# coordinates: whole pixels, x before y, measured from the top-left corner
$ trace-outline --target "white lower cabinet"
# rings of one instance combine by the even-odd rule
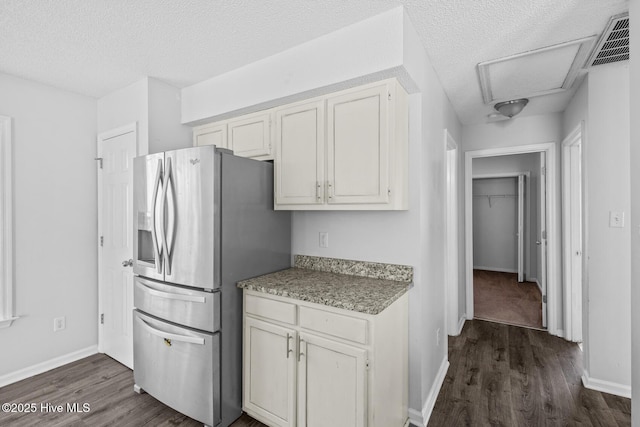
[[[244,390],[244,410],[261,415],[266,420],[274,425],[283,426],[295,426],[295,396],[295,387],[297,360],[294,352],[296,341],[296,335],[295,331],[252,318],[247,318],[245,322],[244,335],[244,365],[245,369]]]
[[[369,315],[252,291],[245,290],[244,294],[243,409],[251,416],[271,427],[403,427],[407,419],[408,378],[407,327],[407,296],[403,296],[378,315]]]
[[[300,334],[299,342],[298,389],[298,422],[300,427],[326,426],[345,427],[366,427],[366,350],[328,340],[309,334]]]

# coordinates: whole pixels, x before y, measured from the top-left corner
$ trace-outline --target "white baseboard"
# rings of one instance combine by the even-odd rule
[[[98,349],[97,344],[89,347],[51,359],[11,373],[0,376],[0,387],[2,387],[42,373],[89,356],[97,353]]]
[[[591,378],[586,370],[585,370],[582,377],[582,381],[585,388],[616,395],[627,398],[631,398],[631,386],[627,385],[620,384],[608,381]]]
[[[474,271],[475,270],[481,270],[499,272],[512,273],[516,273],[519,271],[516,269],[510,269],[495,267],[477,266],[473,266]]]
[[[466,321],[466,315],[463,314],[460,318],[458,324],[457,329],[455,332],[455,336],[459,336],[461,333],[463,328]]]
[[[542,287],[538,279],[536,278],[531,278],[527,281],[534,282],[535,282],[541,293],[542,295]]]
[[[418,411],[414,409],[409,409],[409,422],[413,425],[426,427],[436,402],[439,393],[445,378],[449,366],[449,362],[446,356],[445,356],[441,364],[433,384],[421,411]]]

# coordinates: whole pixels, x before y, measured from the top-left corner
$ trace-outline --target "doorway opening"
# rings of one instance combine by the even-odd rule
[[[514,214],[516,224],[513,229],[519,243],[513,243],[512,256],[517,261],[511,272],[497,272],[513,275],[513,284],[533,282],[540,292],[540,319],[542,328],[546,326],[551,335],[562,335],[557,326],[556,304],[560,298],[557,296],[559,281],[556,276],[558,269],[556,258],[559,242],[556,220],[556,212],[555,143],[540,144],[470,151],[465,153],[465,273],[467,318],[475,318],[474,297],[474,266],[475,262],[474,253],[474,178],[488,178],[487,175],[503,175],[496,178],[510,178],[504,174],[510,175],[513,193],[496,193],[496,195],[511,195],[512,209],[517,212],[519,207],[524,207],[522,216]],[[478,168],[474,165],[489,167],[506,159],[527,153],[530,161],[533,157],[539,161],[527,169],[506,170]],[[488,206],[489,201],[485,196],[484,201]],[[526,171],[531,172],[527,179]],[[527,204],[527,193],[530,199]]]
[[[537,252],[530,235],[537,235],[538,223],[536,209],[539,178],[536,174],[540,163],[537,153],[509,156],[491,157],[475,160],[473,181],[473,244],[474,318],[541,329],[545,326],[543,322],[542,290],[539,285]],[[510,173],[478,174],[475,170],[514,170]]]

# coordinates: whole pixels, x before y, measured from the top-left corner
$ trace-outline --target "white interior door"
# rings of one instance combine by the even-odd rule
[[[562,213],[563,221],[563,259],[565,290],[565,294],[568,298],[564,305],[565,315],[565,338],[572,341],[582,342],[582,255],[583,251],[582,242],[582,179],[581,126],[571,133],[563,142],[563,178],[562,182],[563,188],[563,209]]]
[[[521,174],[518,177],[517,200],[517,243],[518,249],[517,260],[518,282],[524,282],[524,187],[525,175]]]
[[[539,278],[542,294],[542,324],[545,329],[547,326],[547,241],[546,210],[547,200],[546,198],[547,188],[546,156],[545,152],[540,152],[540,163],[541,167],[540,172],[539,213],[539,220],[540,224],[538,240],[536,242],[538,246],[538,258],[540,265]]]
[[[570,148],[571,176],[570,182],[571,206],[570,212],[571,218],[571,267],[571,329],[572,327],[571,336],[573,341],[582,342],[582,254],[583,250],[582,245],[582,206],[581,163],[581,144],[579,143]]]
[[[98,138],[98,156],[99,160],[98,179],[98,187],[99,219],[98,223],[99,239],[99,307],[100,311],[99,340],[99,350],[127,366],[133,369],[133,330],[132,326],[133,292],[132,248],[133,162],[137,149],[137,138],[136,125],[132,124],[115,130],[100,134]]]

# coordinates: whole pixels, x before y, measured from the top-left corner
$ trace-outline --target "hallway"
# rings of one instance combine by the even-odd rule
[[[540,331],[478,320],[467,321],[460,336],[449,338],[449,357],[450,365],[428,425],[432,427],[445,426],[540,426],[546,425],[569,426],[630,426],[631,403],[628,399],[584,388],[581,383],[582,363],[582,354],[577,345]]]

